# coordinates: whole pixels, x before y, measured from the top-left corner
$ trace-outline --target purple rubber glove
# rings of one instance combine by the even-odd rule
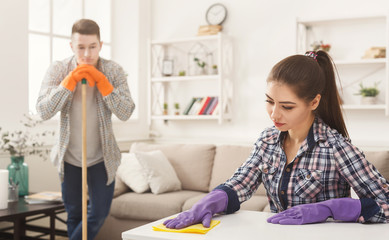
[[[194,205],[190,210],[180,213],[176,218],[167,220],[163,223],[167,228],[180,229],[198,223],[202,223],[204,227],[210,227],[210,223],[214,214],[222,212],[226,210],[228,203],[228,197],[226,192],[222,190],[216,189],[208,194]]]
[[[337,199],[333,199],[317,203],[305,204],[298,205],[288,209],[271,217],[267,219],[267,222],[275,224],[290,225],[298,225],[310,223],[315,223],[322,222],[326,221],[328,217],[332,217],[335,220],[339,220],[347,222],[356,222],[360,215],[361,209],[361,205],[360,200],[356,199],[348,198],[341,198]]]

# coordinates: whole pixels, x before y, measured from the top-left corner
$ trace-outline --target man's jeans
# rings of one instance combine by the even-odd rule
[[[106,184],[107,180],[107,176],[104,164],[104,162],[102,162],[87,168],[87,177],[89,200],[87,212],[88,212],[87,224],[88,228],[87,234],[88,236],[88,240],[93,240],[97,234],[109,212],[113,196],[115,182],[114,182],[107,186]],[[82,240],[82,168],[74,166],[65,162],[64,165],[64,180],[62,184],[62,194],[66,211],[68,215],[67,225],[69,240]]]

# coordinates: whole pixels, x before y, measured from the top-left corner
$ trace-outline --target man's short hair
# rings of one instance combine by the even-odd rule
[[[72,36],[75,32],[76,33],[87,35],[97,35],[97,37],[100,41],[100,29],[98,25],[95,21],[88,19],[80,19],[73,24],[72,31]]]

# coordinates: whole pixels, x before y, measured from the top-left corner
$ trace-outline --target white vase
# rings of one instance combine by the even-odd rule
[[[6,170],[0,169],[0,209],[6,209],[8,206],[8,170]]]
[[[366,105],[371,105],[376,104],[377,101],[377,97],[375,96],[362,96],[361,99],[361,104]]]

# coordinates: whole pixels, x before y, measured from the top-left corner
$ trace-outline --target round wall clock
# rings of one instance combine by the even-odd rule
[[[212,5],[208,8],[208,9],[206,13],[206,21],[207,21],[209,25],[221,25],[225,20],[227,16],[227,10],[225,6],[219,3],[217,3]]]

